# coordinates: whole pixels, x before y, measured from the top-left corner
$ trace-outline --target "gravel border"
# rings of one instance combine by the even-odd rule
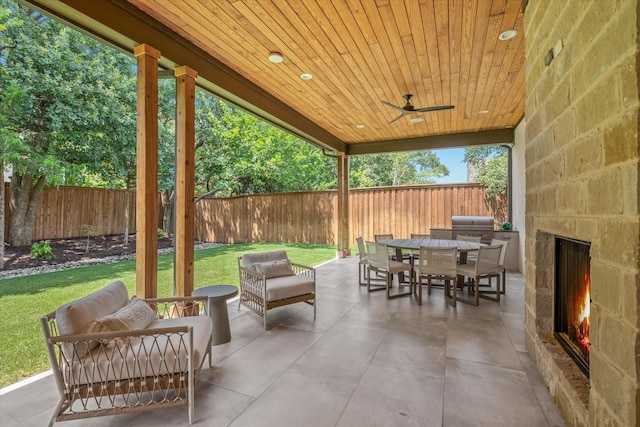
[[[135,259],[136,254],[123,255],[100,258],[93,258],[53,265],[49,265],[15,270],[0,270],[0,279],[4,279],[20,277],[60,271],[75,268],[96,265],[114,263],[124,260]],[[195,250],[212,248],[227,245],[223,243],[204,243],[195,245]],[[158,255],[173,253],[174,248],[158,249]]]

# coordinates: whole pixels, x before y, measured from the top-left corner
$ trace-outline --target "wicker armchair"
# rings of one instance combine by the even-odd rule
[[[285,250],[251,254],[245,254],[238,258],[238,263],[240,290],[240,295],[238,309],[243,305],[263,318],[263,327],[267,330],[267,311],[271,309],[300,302],[304,302],[313,306],[315,321],[317,304],[316,295],[316,280],[314,268],[291,262],[288,258]]]
[[[106,287],[82,299],[65,305],[40,319],[59,397],[58,403],[48,425],[52,426],[54,422],[180,406],[188,406],[189,425],[194,421],[194,386],[207,353],[211,367],[211,320],[207,313],[207,297],[184,297],[137,300],[138,306],[132,307],[136,299],[128,300],[126,288],[121,282],[113,282]],[[146,326],[127,329],[128,322],[139,322],[142,318],[139,311],[146,311],[151,322]],[[95,327],[104,319],[119,327],[109,331]],[[121,317],[117,317],[130,307],[134,308]]]

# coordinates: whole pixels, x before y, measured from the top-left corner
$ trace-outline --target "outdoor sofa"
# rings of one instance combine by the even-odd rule
[[[207,312],[207,297],[182,297],[147,299],[129,298],[124,283],[116,281],[82,299],[68,303],[41,318],[47,349],[60,398],[48,426],[59,421],[142,411],[151,409],[188,406],[189,423],[193,423],[194,407],[194,386],[206,355],[209,354],[209,366],[212,366],[211,353],[212,322]]]

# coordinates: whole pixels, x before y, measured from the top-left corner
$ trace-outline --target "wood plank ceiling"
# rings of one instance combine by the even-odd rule
[[[260,90],[260,96],[250,97],[220,89],[217,94],[228,100],[245,99],[239,105],[319,145],[348,152],[363,144],[378,148],[396,141],[418,141],[432,136],[483,132],[513,128],[524,116],[524,42],[522,0],[151,0],[116,0],[99,0],[83,6],[84,0],[62,0],[67,5],[88,15],[95,8],[92,19],[101,20],[100,3],[114,4],[130,16],[134,7],[150,28],[165,28],[195,47],[199,53],[224,66]],[[400,113],[382,102],[403,106],[403,94],[412,94],[414,108],[453,105],[455,109],[411,114],[389,124]],[[74,12],[57,12],[63,19],[103,38],[109,38],[85,17]],[[313,126],[305,130],[267,103],[263,106],[260,98],[272,98],[276,104],[285,106]],[[116,31],[135,42],[162,43],[158,40],[135,40],[135,30],[124,25]],[[24,1],[51,11],[57,9],[46,0]],[[517,37],[506,41],[499,40],[500,33],[512,29],[518,30]],[[281,52],[284,61],[276,65],[267,60],[271,52]],[[443,146],[457,146],[455,137],[438,143]],[[204,81],[208,76],[206,70],[194,66]],[[114,28],[116,17],[101,22]],[[226,86],[220,81],[212,81],[214,89]],[[299,76],[307,72],[314,77],[305,81]],[[112,34],[109,41],[122,46]],[[414,123],[411,119],[420,117],[425,121]],[[408,149],[416,145],[406,144],[399,149]],[[154,45],[164,53],[163,46]]]

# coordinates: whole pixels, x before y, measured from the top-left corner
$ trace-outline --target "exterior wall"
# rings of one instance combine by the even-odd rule
[[[566,421],[568,426],[634,426],[640,424],[639,339],[639,257],[640,241],[638,185],[638,2],[630,0],[590,1],[535,0],[529,2],[525,13],[526,57],[526,253],[526,344]],[[552,336],[553,314],[553,238],[557,235],[591,242],[591,333],[590,378],[586,379],[558,346]],[[564,48],[548,67],[544,65],[544,56],[561,39]]]
[[[525,129],[526,123],[523,119],[515,129],[514,136],[514,145],[512,149],[512,195],[511,199],[512,211],[512,222],[513,230],[518,231],[521,237],[519,241],[519,254],[525,254],[525,248],[526,224],[525,218],[526,196],[526,182],[525,145]],[[518,270],[525,273],[525,260],[524,256],[519,256],[519,266]]]

